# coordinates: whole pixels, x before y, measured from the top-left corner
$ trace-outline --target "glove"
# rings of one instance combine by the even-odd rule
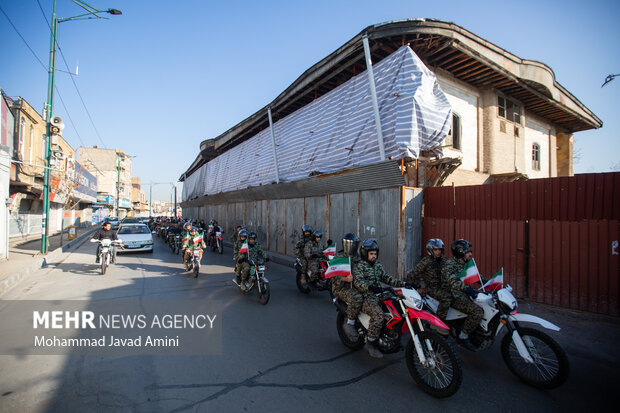
[[[266,260],[264,261],[269,262],[270,260],[270,258],[268,257],[264,259]]]
[[[369,291],[373,293],[381,293],[383,290],[383,288],[379,286],[373,285],[369,285],[368,288]]]
[[[417,287],[414,284],[407,282],[405,284],[405,288],[410,289],[416,289],[417,291]]]
[[[469,286],[468,286],[465,291],[469,296],[475,299],[476,298],[478,294],[474,289]]]
[[[333,241],[330,239],[327,240],[327,244],[328,246],[332,245]]]
[[[322,257],[318,254],[313,254],[312,253],[311,258],[319,258]]]

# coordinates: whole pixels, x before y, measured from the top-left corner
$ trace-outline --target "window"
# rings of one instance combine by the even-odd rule
[[[532,169],[538,171],[540,171],[540,145],[536,143],[535,142],[532,146]]]
[[[521,106],[514,102],[501,96],[498,96],[498,115],[501,117],[521,125],[521,118],[522,110]]]
[[[20,124],[19,137],[19,159],[20,161],[24,161],[24,149],[25,129],[25,120],[22,116]]]
[[[450,130],[446,139],[446,146],[451,146],[457,150],[461,150],[461,120],[459,115],[453,112],[452,121],[452,126]]]
[[[30,135],[29,146],[30,144],[29,153],[29,162],[32,163],[33,163],[33,156],[34,136],[34,129],[32,125],[30,127]]]

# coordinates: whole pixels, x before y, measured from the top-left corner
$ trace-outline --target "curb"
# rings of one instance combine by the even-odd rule
[[[0,281],[0,297],[8,291],[14,286],[28,275],[42,268],[46,268],[50,260],[59,258],[64,253],[69,252],[70,249],[74,249],[82,245],[91,234],[96,231],[97,227],[95,227],[84,233],[77,238],[58,248],[44,256],[36,257],[34,262]]]

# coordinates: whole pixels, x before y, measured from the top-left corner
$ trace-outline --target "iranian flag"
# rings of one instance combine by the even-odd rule
[[[323,252],[323,254],[329,257],[330,259],[334,257],[332,256],[335,256],[336,250],[336,244],[333,244],[329,246]]]
[[[462,272],[457,276],[461,281],[467,285],[469,285],[476,282],[480,282],[481,280],[477,267],[473,258],[467,262]]]
[[[344,257],[342,258],[334,258],[329,262],[329,266],[326,271],[324,275],[326,279],[337,276],[347,277],[345,276],[351,275],[351,265],[349,257]]]
[[[499,290],[499,289],[503,288],[503,266],[499,271],[480,288],[480,290],[485,291]]]
[[[249,249],[247,241],[240,247],[239,253],[247,253]]]
[[[199,243],[203,241],[203,233],[201,233],[193,240],[195,243]]]
[[[184,241],[188,241],[189,239],[189,233],[186,233],[183,239],[181,240]]]

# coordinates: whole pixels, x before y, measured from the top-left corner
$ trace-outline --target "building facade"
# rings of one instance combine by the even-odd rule
[[[132,157],[118,149],[104,149],[95,147],[79,147],[77,151],[78,162],[97,178],[97,190],[98,198],[97,202],[93,207],[93,212],[100,220],[106,217],[118,216],[120,218],[133,214],[132,195]]]
[[[573,175],[573,134],[579,131],[602,127],[600,119],[556,81],[554,71],[543,63],[518,57],[453,23],[430,19],[408,19],[369,26],[331,54],[307,70],[272,102],[217,137],[203,141],[196,159],[180,178],[184,183],[183,208],[185,214],[194,218],[216,218],[227,223],[227,232],[239,221],[249,224],[255,211],[265,211],[267,218],[260,220],[269,250],[290,255],[289,249],[281,246],[279,238],[289,242],[288,223],[317,222],[333,240],[339,239],[344,231],[357,231],[361,237],[375,236],[385,248],[382,252],[387,268],[402,276],[419,259],[421,231],[416,230],[422,211],[418,188],[447,185],[465,185]],[[425,148],[414,156],[395,156],[376,164],[348,169],[343,159],[342,172],[317,172],[290,182],[278,182],[277,173],[273,180],[253,187],[238,181],[236,190],[214,191],[209,185],[226,173],[226,163],[217,161],[224,155],[252,142],[271,143],[268,139],[256,140],[263,130],[273,130],[271,141],[273,153],[265,162],[278,164],[278,154],[291,138],[280,134],[279,123],[306,110],[318,100],[366,73],[366,62],[369,57],[375,69],[405,48],[409,48],[425,66],[420,72],[431,71],[451,106],[451,127],[436,146]],[[407,98],[415,92],[404,88],[377,102],[381,124],[370,111],[364,113],[363,121],[377,126],[388,139],[399,132],[398,127],[383,130],[382,123],[391,101]],[[348,228],[330,225],[332,214],[339,214],[339,205],[352,213]],[[386,84],[398,84],[402,79],[397,76],[375,78],[378,91]],[[407,110],[415,116],[421,108],[414,103]],[[354,117],[340,122],[359,122],[361,117]],[[423,122],[416,125],[421,130],[428,126]],[[337,137],[323,143],[332,146]],[[257,154],[268,155],[257,146]],[[365,167],[374,167],[370,176]],[[368,89],[367,99],[375,99]],[[339,204],[341,195],[347,200]],[[365,52],[364,41],[370,44]],[[308,130],[309,137],[316,131]]]

